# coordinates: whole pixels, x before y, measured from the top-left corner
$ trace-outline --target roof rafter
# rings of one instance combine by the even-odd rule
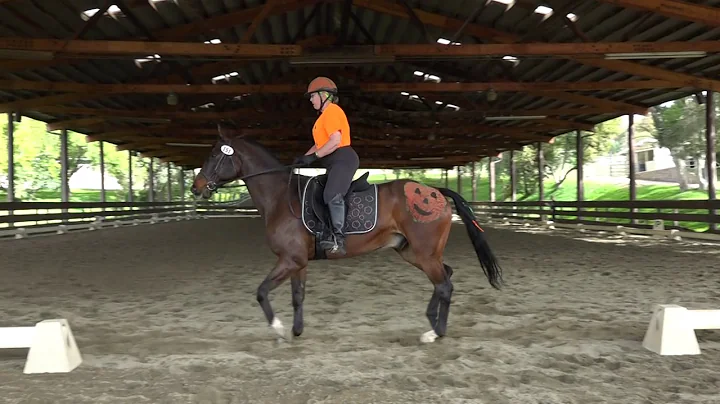
[[[596,0],[598,1],[638,10],[649,11],[653,13],[716,27],[720,26],[720,8],[694,4],[687,2],[675,0]]]

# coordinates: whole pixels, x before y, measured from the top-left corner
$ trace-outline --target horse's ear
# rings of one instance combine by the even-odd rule
[[[222,121],[219,121],[217,125],[218,129],[219,138],[224,141],[229,143],[230,142],[232,137],[231,134],[231,130],[228,125],[228,124]]]

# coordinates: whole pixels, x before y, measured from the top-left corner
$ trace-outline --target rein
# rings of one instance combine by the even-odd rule
[[[266,170],[251,174],[240,177],[237,179],[242,180],[255,176],[274,172],[283,171],[288,168],[290,168],[290,173],[288,177],[287,187],[288,191],[289,191],[293,173],[292,169],[301,167],[303,165],[285,165],[277,168]],[[302,216],[297,216],[292,206],[291,200],[292,199],[288,198],[288,206],[294,218],[300,219]],[[301,193],[300,186],[300,182],[298,179],[297,184],[297,194],[301,205],[302,203]]]
[[[287,188],[289,191],[293,173],[292,169],[302,167],[302,165],[296,164],[289,165],[286,165],[238,177],[236,180],[244,180],[252,177],[269,173],[284,171],[289,168],[290,172],[288,177]],[[215,191],[223,185],[218,186],[216,182],[209,179],[206,183],[206,188],[212,192]],[[288,198],[288,206],[293,216],[298,219],[302,216],[296,216],[290,198]],[[217,161],[214,173],[216,173],[217,167],[219,167],[223,160],[230,156],[224,155]],[[300,203],[302,203],[301,198],[300,182],[298,179],[297,186],[297,192]],[[234,169],[238,171],[234,160],[230,159]]]

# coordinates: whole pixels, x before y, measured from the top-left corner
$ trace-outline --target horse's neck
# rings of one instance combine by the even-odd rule
[[[250,177],[244,180],[255,206],[262,217],[266,219],[279,212],[279,209],[287,209],[287,184],[289,172],[283,170],[279,171],[266,173]],[[243,175],[248,175],[278,168],[282,166],[280,162],[270,155],[267,151],[252,144],[245,144],[241,149],[247,152],[241,157],[246,165]]]
[[[287,187],[285,183],[287,178],[283,182],[282,178],[287,177],[287,173],[277,172],[279,173],[272,173],[262,174],[254,177],[246,178],[245,183],[249,193],[255,206],[262,217],[266,217],[277,211],[277,209],[282,207],[282,202]]]

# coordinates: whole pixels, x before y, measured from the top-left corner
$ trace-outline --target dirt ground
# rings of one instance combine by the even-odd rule
[[[424,313],[433,288],[423,273],[406,263],[392,250],[340,261],[311,262],[305,301],[305,333],[290,342],[277,340],[255,300],[255,290],[275,262],[264,242],[262,221],[255,219],[206,219],[14,240],[0,240],[0,326],[27,326],[47,318],[68,318],[85,362],[69,374],[23,375],[22,370],[27,350],[0,350],[0,403],[136,404],[147,403],[383,403],[582,404],[717,403],[720,386],[720,331],[699,331],[701,356],[662,357],[640,346],[655,303],[675,303],[692,308],[719,308],[720,292],[718,245],[568,233],[550,235],[530,229],[485,228],[491,245],[502,264],[507,285],[502,292],[490,289],[461,224],[453,227],[445,261],[454,268],[455,293],[446,337],[426,345],[419,342],[420,335],[430,329]],[[289,281],[270,295],[275,309],[287,328],[293,323]]]

